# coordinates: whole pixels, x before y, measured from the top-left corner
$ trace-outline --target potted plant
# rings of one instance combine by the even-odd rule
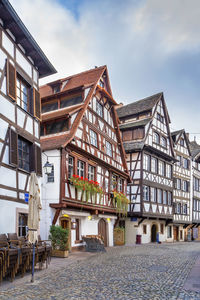
[[[88,202],[89,198],[90,195],[92,199],[93,194],[95,197],[98,193],[99,195],[99,201],[100,203],[103,194],[103,190],[102,189],[99,185],[99,183],[92,180],[89,180],[86,178],[81,177],[77,175],[73,175],[70,179],[70,183],[73,184],[78,191],[82,191],[85,193],[86,197],[86,202]]]
[[[60,226],[58,226],[52,225],[50,228],[50,233],[49,238],[52,242],[52,256],[61,257],[68,257],[68,241],[69,231],[68,229],[64,229]]]
[[[113,192],[113,196],[114,206],[115,206],[118,213],[120,213],[125,216],[127,215],[128,206],[129,202],[128,198],[121,192],[119,192],[115,190],[111,191]]]

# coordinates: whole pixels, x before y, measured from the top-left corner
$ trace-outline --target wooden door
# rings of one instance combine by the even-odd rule
[[[151,242],[156,242],[156,239],[157,229],[155,224],[153,224],[151,228]]]
[[[106,221],[104,219],[100,219],[99,223],[98,224],[98,234],[102,236],[104,241],[104,245],[107,246],[107,234],[106,225]]]
[[[174,237],[174,241],[178,241],[178,227],[174,226],[173,231]]]

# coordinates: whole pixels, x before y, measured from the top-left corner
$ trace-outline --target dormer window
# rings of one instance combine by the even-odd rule
[[[53,94],[59,93],[60,91],[60,85],[56,85],[52,87]]]
[[[99,116],[103,117],[103,105],[101,104],[97,101],[96,104],[96,111]]]

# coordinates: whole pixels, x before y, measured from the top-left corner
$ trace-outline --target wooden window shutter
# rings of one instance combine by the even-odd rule
[[[132,130],[127,130],[122,132],[123,140],[124,141],[128,141],[132,140]]]
[[[34,107],[34,116],[40,120],[41,116],[41,105],[40,94],[34,87],[33,91],[33,95]]]
[[[7,92],[8,96],[12,98],[12,99],[16,101],[16,70],[14,66],[10,63],[9,62],[8,60],[7,63]]]
[[[9,154],[10,164],[14,166],[18,166],[18,135],[14,130],[10,129],[10,133],[9,146]]]
[[[42,162],[41,157],[42,153],[41,152],[41,148],[39,146],[35,145],[35,149],[36,159],[35,158],[36,166],[36,174],[40,176],[42,176]]]

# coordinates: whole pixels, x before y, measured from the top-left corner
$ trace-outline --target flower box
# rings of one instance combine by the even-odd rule
[[[68,257],[69,253],[69,251],[67,250],[63,250],[53,249],[52,252],[51,256],[55,257],[66,258]]]

